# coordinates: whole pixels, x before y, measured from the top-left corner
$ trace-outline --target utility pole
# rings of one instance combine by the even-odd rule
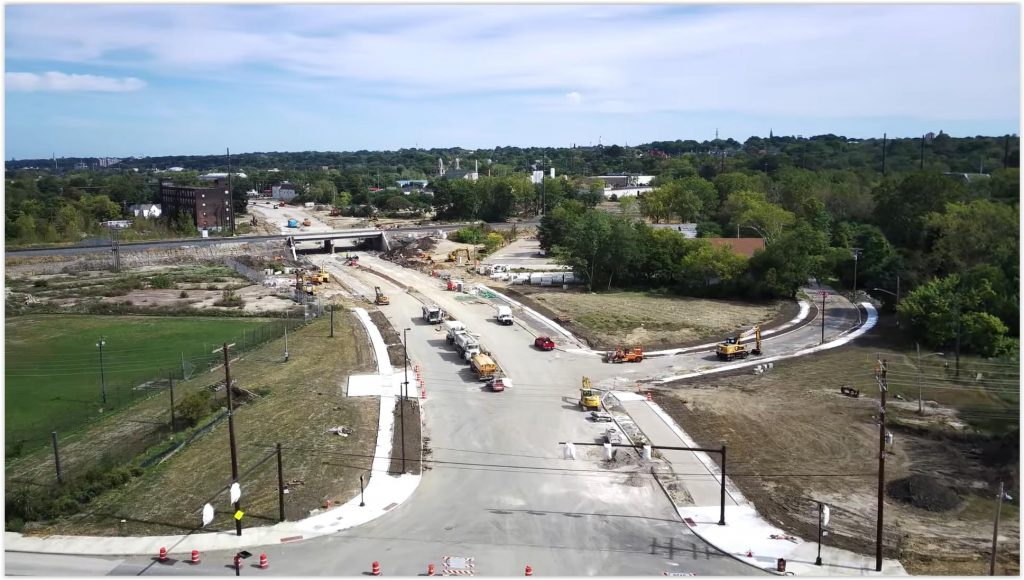
[[[408,381],[408,370],[407,333],[410,328],[405,328],[403,332],[404,370],[405,376],[403,384],[403,391],[400,398],[400,418],[401,426],[400,430],[402,461],[402,473],[406,474],[406,456],[404,432],[404,409],[406,405],[406,400]]]
[[[330,306],[330,337],[333,338],[334,336],[334,306],[332,303]]]
[[[230,156],[230,149],[227,148],[228,182],[229,207],[228,218],[230,221],[230,228],[231,236],[235,236],[235,221],[233,199],[232,180]]]
[[[877,527],[876,536],[876,571],[880,572],[882,569],[883,555],[884,496],[885,482],[884,472],[885,466],[886,418],[887,372],[887,360],[883,359],[878,362],[876,369],[876,378],[880,391],[879,422],[878,483]]]
[[[107,403],[107,396],[105,388],[105,377],[103,355],[103,347],[105,344],[105,339],[101,338],[97,343],[97,347],[99,348],[99,357],[101,377],[101,391],[102,403],[105,407]]]
[[[279,441],[276,445],[278,478],[279,488],[279,521],[285,521],[284,492],[283,467],[282,456],[282,447]]]
[[[921,354],[919,343],[915,343],[917,355],[917,369],[918,395],[919,405],[918,414],[923,415],[922,381]]]
[[[284,334],[284,344],[285,348],[284,355],[284,362],[288,362],[289,358],[288,339],[288,320],[287,317],[285,321]]]
[[[229,344],[225,342],[222,348],[224,355],[224,359],[228,417],[229,440],[231,459],[232,483],[238,483],[238,473],[237,460],[236,441],[233,422],[233,404],[229,362]],[[242,531],[241,520],[236,517],[236,535],[241,536]],[[235,514],[240,510],[240,502],[235,500],[234,504]]]
[[[883,133],[882,158],[882,173],[884,177],[886,174],[886,160],[887,138],[887,134]]]
[[[822,301],[821,316],[821,343],[819,344],[824,344],[825,330],[826,302],[827,292],[822,291],[821,294]]]
[[[822,531],[823,508],[823,504],[820,502],[818,502],[818,550],[815,565],[820,566],[822,565],[821,553]]]
[[[990,566],[989,575],[994,576],[995,572],[997,549],[999,522],[1000,520],[1001,506],[1004,494],[1004,486],[1003,482],[1000,482],[999,487],[999,491],[997,499],[997,506],[994,523],[992,547],[990,559]]]
[[[119,246],[117,228],[110,226],[111,251],[112,255],[112,264],[114,272],[120,272],[120,267]]]
[[[175,429],[174,396],[174,392],[173,377],[170,372],[168,376],[169,382],[170,404],[170,425],[173,433]]]
[[[959,301],[957,301],[956,308],[956,332],[955,355],[955,377],[959,379],[960,367],[959,369],[960,347],[961,321],[961,315]]]
[[[54,454],[55,465],[56,471],[56,477],[58,485],[62,485],[63,484],[59,452],[57,437],[57,432],[54,430],[51,434],[52,443]]]

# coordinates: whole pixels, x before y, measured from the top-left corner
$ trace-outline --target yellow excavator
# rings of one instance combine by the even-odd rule
[[[728,339],[718,345],[716,353],[719,360],[730,361],[737,358],[744,359],[751,354],[758,356],[762,354],[761,345],[761,337],[760,326],[758,325],[741,333],[736,336]],[[749,349],[743,343],[743,339],[753,336],[755,341],[754,348]]]
[[[389,297],[383,293],[380,287],[375,287],[376,298],[375,300],[376,304],[381,305],[389,305]]]
[[[601,404],[601,400],[599,395],[592,387],[592,383],[588,377],[583,377],[582,382],[582,387],[580,390],[580,397],[579,404],[582,410],[600,410]]]
[[[330,283],[330,276],[324,267],[325,266],[320,266],[317,275],[316,275],[320,283]]]
[[[449,253],[446,262],[457,262],[460,256],[465,255],[465,263],[470,263],[470,255],[468,249],[464,248],[459,248]]]

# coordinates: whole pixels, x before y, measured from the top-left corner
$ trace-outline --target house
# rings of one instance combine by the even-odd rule
[[[292,183],[285,181],[278,185],[273,185],[271,196],[274,199],[285,201],[289,201],[298,195],[298,188]]]
[[[157,218],[161,216],[161,206],[158,204],[136,204],[129,206],[129,209],[135,217],[141,217],[149,219]]]
[[[133,221],[129,220],[109,220],[111,221],[100,222],[101,226],[113,229],[125,229],[131,227]]]
[[[160,183],[161,193],[161,205],[163,212],[170,216],[189,215],[197,229],[204,230],[219,230],[226,227],[230,227],[232,218],[231,198],[226,183],[216,182],[210,187],[178,186],[169,181],[164,181]]]
[[[653,190],[653,187],[642,186],[640,187],[618,187],[620,188],[606,187],[604,190],[604,197],[607,199],[618,199],[624,197],[633,197],[640,196]]]
[[[455,158],[455,168],[445,168],[443,161],[440,157],[439,160],[439,176],[443,177],[450,180],[455,179],[465,179],[473,181],[477,181],[479,177],[478,166],[478,162],[474,161],[475,167],[473,171],[460,169],[460,158]]]
[[[590,179],[599,179],[603,181],[606,187],[617,188],[622,188],[644,186],[649,186],[655,177],[650,175],[622,174],[620,175],[606,175],[594,177]]]
[[[684,236],[685,238],[692,239],[697,237],[697,223],[654,223],[649,225],[653,229],[666,229],[678,232]]]
[[[725,246],[730,247],[735,254],[744,256],[750,258],[758,251],[763,251],[765,247],[765,242],[763,238],[704,238],[714,246]]]

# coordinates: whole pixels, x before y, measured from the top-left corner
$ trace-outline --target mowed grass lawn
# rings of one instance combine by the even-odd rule
[[[218,355],[209,352],[225,341],[241,344],[243,330],[251,343],[257,330],[269,337],[271,324],[281,325],[284,321],[253,318],[34,315],[10,318],[5,321],[5,432],[7,440],[46,438],[51,430],[69,430],[98,415],[102,404],[98,340],[104,336],[103,362],[109,408],[119,407],[146,393],[144,383],[156,379],[166,380],[168,372],[174,372],[176,379],[180,378],[182,356],[187,365],[205,365]]]

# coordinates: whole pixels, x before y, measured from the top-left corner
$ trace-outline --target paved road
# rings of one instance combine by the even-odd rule
[[[265,547],[272,566],[257,573],[277,575],[358,575],[368,572],[372,560],[380,561],[385,575],[416,575],[425,573],[428,562],[439,566],[444,555],[474,556],[478,575],[520,575],[527,564],[539,575],[658,575],[664,572],[690,572],[702,575],[746,575],[760,572],[706,546],[681,523],[673,507],[648,474],[633,475],[633,468],[606,469],[599,460],[600,448],[582,448],[578,461],[563,460],[560,441],[598,441],[604,427],[587,422],[576,404],[581,376],[591,376],[597,385],[622,388],[641,376],[664,376],[719,364],[711,352],[648,359],[639,365],[611,365],[588,353],[563,351],[541,352],[532,348],[533,336],[542,331],[523,318],[510,328],[495,323],[493,305],[484,300],[442,290],[440,281],[361,253],[361,263],[398,281],[399,285],[361,269],[340,266],[342,256],[322,256],[336,276],[355,278],[359,287],[381,286],[392,299],[382,310],[399,332],[408,327],[409,357],[420,365],[427,391],[425,436],[429,437],[431,466],[412,498],[383,517],[353,529],[303,542]],[[419,297],[436,302],[465,323],[495,355],[515,386],[502,393],[487,392],[445,341],[439,329],[421,322]],[[149,566],[149,558],[129,558],[106,572],[100,563],[93,573],[166,573],[229,574],[230,552],[203,554],[203,563]],[[788,353],[817,343],[821,331],[813,325],[765,342],[766,354]],[[856,315],[838,299],[826,323],[826,337],[847,329]],[[415,286],[417,295],[404,292],[405,285]]]

